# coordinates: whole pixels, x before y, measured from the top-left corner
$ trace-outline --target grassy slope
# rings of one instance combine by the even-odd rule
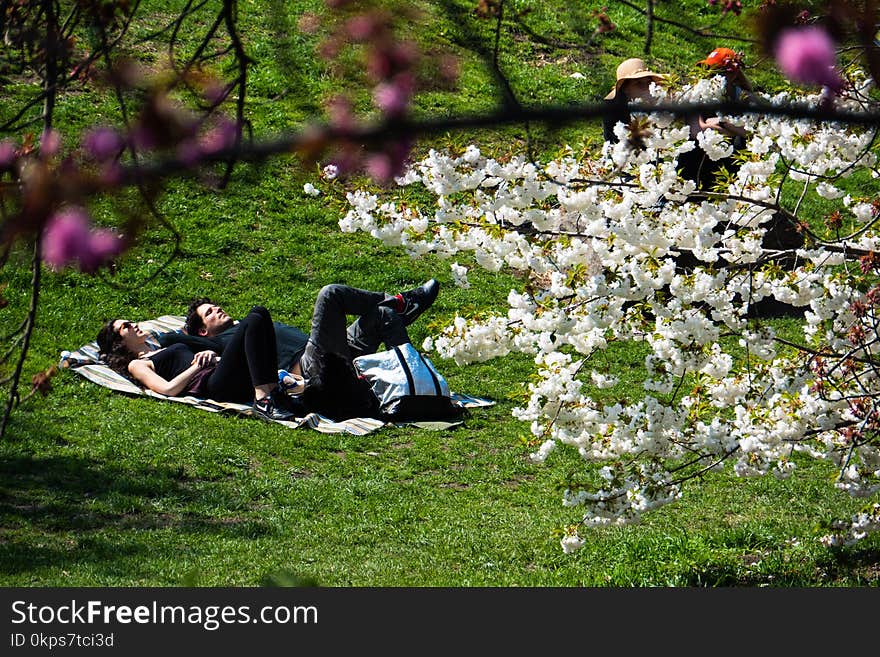
[[[63,371],[48,398],[29,400],[16,412],[0,453],[0,583],[6,585],[238,585],[309,582],[332,586],[395,585],[691,585],[736,584],[808,585],[876,583],[877,540],[841,553],[829,553],[812,542],[816,520],[852,511],[857,503],[827,489],[828,469],[807,463],[807,474],[789,481],[740,481],[727,474],[710,474],[702,487],[691,486],[682,502],[651,515],[642,526],[597,531],[577,556],[563,556],[553,531],[575,518],[561,507],[558,486],[581,467],[576,455],[557,453],[546,467],[529,464],[520,439],[529,429],[510,418],[529,375],[529,358],[515,357],[464,368],[440,362],[454,389],[495,397],[498,406],[474,412],[464,427],[443,433],[393,428],[362,437],[290,430],[246,419],[215,416],[178,405],[123,397]],[[69,272],[45,274],[37,331],[25,371],[29,375],[56,362],[61,349],[75,347],[92,338],[102,320],[116,315],[139,319],[181,310],[188,299],[203,292],[221,300],[236,315],[260,301],[278,318],[307,327],[314,295],[328,281],[398,291],[436,275],[445,286],[430,315],[413,327],[413,342],[420,343],[433,320],[440,324],[461,309],[501,310],[513,277],[474,271],[470,292],[452,288],[447,264],[430,257],[414,261],[363,236],[342,236],[335,225],[344,207],[339,182],[317,199],[303,195],[302,184],[315,176],[287,159],[256,168],[240,167],[228,191],[218,195],[186,180],[173,184],[160,206],[183,236],[182,254],[148,284],[143,284],[168,251],[169,231],[156,227],[124,259],[114,283]],[[301,8],[316,8],[320,3],[264,1],[240,4],[248,49],[255,59],[250,113],[258,135],[303,123],[335,83],[311,55],[313,41],[292,30]],[[597,52],[552,49],[529,41],[518,27],[508,31],[500,62],[525,102],[567,103],[600,98],[612,84],[614,65],[624,57],[641,55],[645,29],[633,11],[613,4],[610,10],[619,30],[608,35]],[[474,55],[478,39],[491,38],[491,22],[473,20],[471,2],[426,3],[426,22],[411,29],[423,42],[450,48],[462,56],[462,85],[456,93],[432,92],[421,97],[418,111],[432,115],[489,108],[493,77]],[[590,4],[519,2],[535,8],[525,19],[532,28],[556,40],[582,40],[591,33]],[[651,66],[682,74],[716,44],[658,25]],[[3,271],[11,306],[0,314],[2,334],[12,329],[26,306],[29,277],[25,253]],[[503,153],[524,146],[525,130],[513,128],[474,135],[447,135],[418,148],[479,143],[486,151]],[[97,116],[113,117],[113,105],[84,93],[60,107],[60,125],[80,126]],[[551,154],[562,144],[597,145],[597,124],[555,132],[535,129],[536,148]],[[612,365],[626,371],[640,366],[640,351],[625,347],[611,351]],[[700,13],[705,4],[659,2],[658,14],[668,15],[681,6]],[[764,84],[778,84],[772,73],[755,70],[751,77]],[[727,18],[717,31],[737,31],[737,21]],[[569,78],[579,70],[587,80]]]

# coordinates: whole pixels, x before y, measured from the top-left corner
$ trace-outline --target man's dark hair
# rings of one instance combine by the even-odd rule
[[[204,304],[215,304],[212,300],[206,297],[192,299],[188,307],[183,329],[186,334],[193,335],[198,335],[199,330],[205,326],[197,311],[200,306]]]

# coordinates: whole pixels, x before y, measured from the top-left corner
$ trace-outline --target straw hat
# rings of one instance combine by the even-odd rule
[[[643,60],[639,58],[630,58],[619,64],[616,70],[616,82],[613,89],[605,97],[606,100],[614,99],[616,95],[623,83],[628,80],[649,77],[657,81],[663,80],[666,76],[649,70]]]

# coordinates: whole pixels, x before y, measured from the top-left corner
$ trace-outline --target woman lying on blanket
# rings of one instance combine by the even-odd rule
[[[113,369],[124,376],[131,377],[150,390],[168,396],[192,395],[227,402],[247,403],[253,399],[253,408],[256,415],[267,420],[288,420],[305,413],[278,385],[274,328],[269,311],[256,305],[238,326],[221,359],[211,350],[194,353],[188,346],[179,343],[158,349],[147,342],[147,335],[135,323],[120,319],[111,320],[102,327],[97,338],[102,358]]]

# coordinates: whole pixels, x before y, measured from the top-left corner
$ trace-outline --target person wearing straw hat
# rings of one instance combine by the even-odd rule
[[[647,101],[651,99],[650,86],[653,82],[659,83],[668,76],[650,70],[641,58],[629,58],[619,64],[616,70],[616,80],[613,88],[605,97],[605,101],[611,104],[612,108],[603,118],[603,130],[605,142],[616,143],[618,139],[614,132],[614,127],[619,121],[629,125],[630,115],[627,105],[632,101],[638,99]]]

